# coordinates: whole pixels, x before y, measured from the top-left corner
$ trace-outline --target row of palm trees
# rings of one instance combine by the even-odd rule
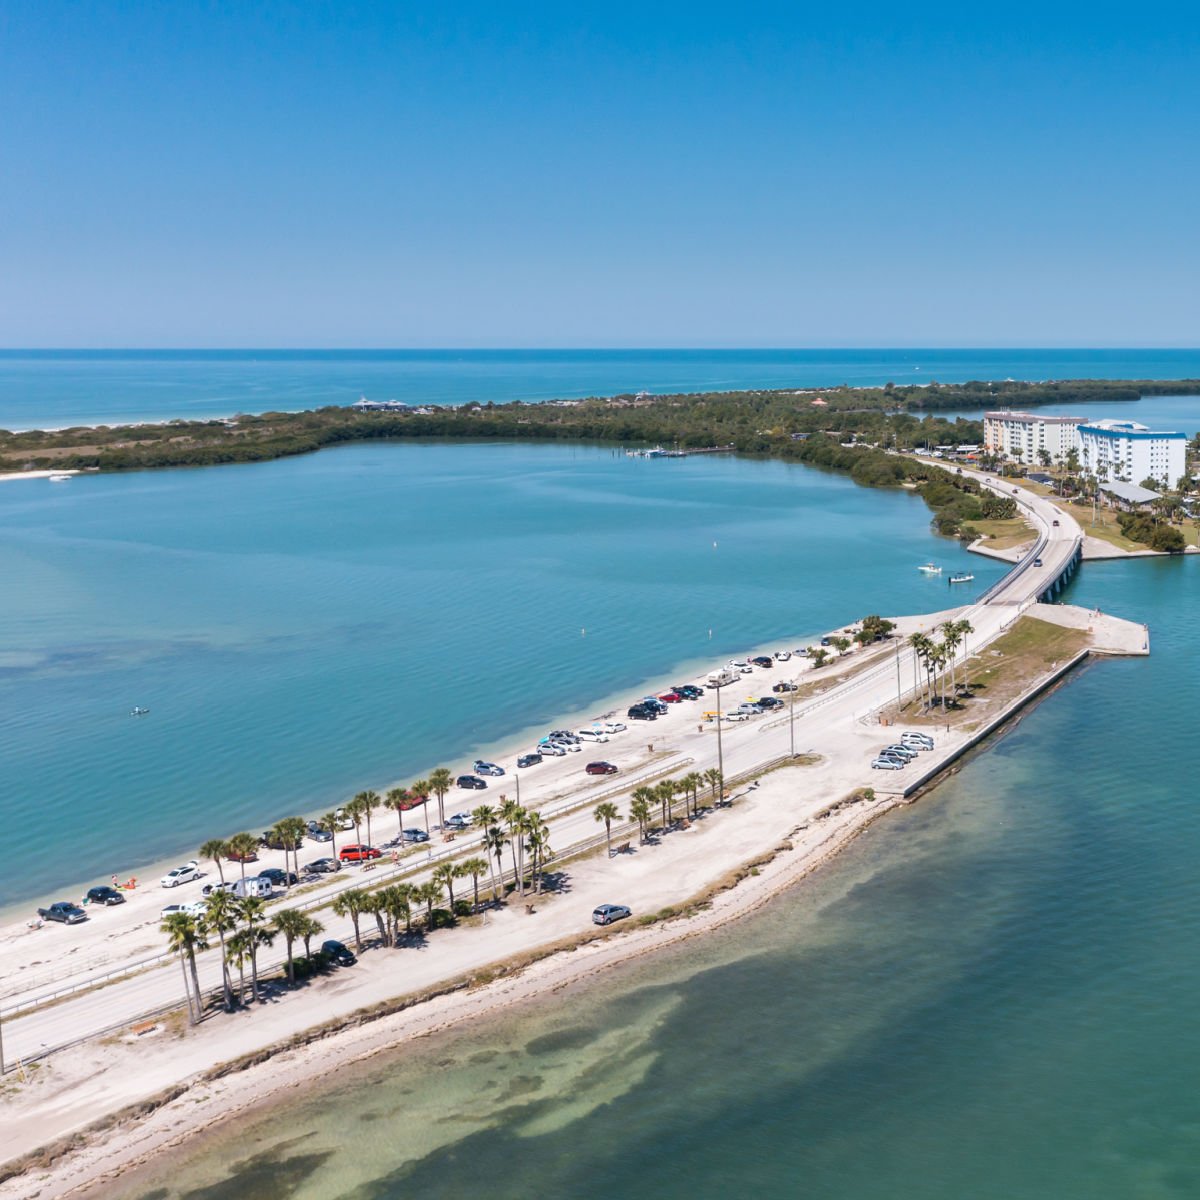
[[[337,837],[348,821],[353,825],[357,842],[363,842],[362,829],[365,824],[367,844],[372,843],[372,817],[382,808],[393,809],[397,814],[400,838],[404,833],[404,811],[424,805],[431,794],[437,798],[440,825],[445,826],[445,799],[454,778],[447,768],[437,768],[428,778],[416,781],[411,786],[390,789],[384,797],[372,789],[359,792],[340,809],[331,810],[315,820],[315,825],[330,833],[332,857],[337,858]],[[262,843],[250,832],[240,832],[230,837],[209,839],[200,847],[199,856],[216,864],[221,882],[225,882],[224,865],[227,860],[239,862],[244,880],[246,862],[251,860]],[[308,830],[308,822],[298,816],[289,816],[279,821],[266,833],[268,844],[284,847],[286,868],[288,855],[292,856],[294,872],[299,875],[298,851]],[[430,833],[428,807],[425,811],[425,832]]]
[[[257,1002],[260,998],[257,958],[260,950],[273,945],[277,935],[286,939],[288,980],[295,982],[295,946],[298,941],[304,942],[306,958],[311,959],[311,941],[324,931],[324,926],[312,916],[297,909],[282,909],[268,918],[265,902],[259,897],[239,897],[220,889],[206,898],[204,912],[198,915],[180,912],[167,915],[160,928],[167,937],[169,950],[179,956],[183,971],[190,1023],[195,1024],[203,1017],[203,1003],[196,962],[196,952],[208,949],[212,938],[219,942],[222,971],[223,1004],[227,1012],[245,1003],[245,967],[250,966],[252,996]],[[236,1004],[231,967],[239,971]]]
[[[699,814],[701,789],[708,788],[713,806],[718,802],[722,787],[722,773],[714,767],[702,772],[692,772],[677,779],[664,779],[653,785],[641,785],[631,793],[629,819],[638,821],[640,842],[645,842],[654,817],[654,810],[658,807],[662,828],[667,828],[674,820],[674,804],[679,796],[684,799],[686,818]],[[608,801],[600,804],[594,809],[593,815],[596,822],[605,824],[608,855],[612,856],[611,833],[613,824],[625,820],[615,803]]]
[[[944,621],[939,627],[942,636],[940,641],[929,635],[918,632],[911,635],[909,641],[917,660],[923,666],[925,679],[924,702],[926,709],[933,707],[936,701],[938,676],[949,666],[951,674],[951,690],[957,692],[956,666],[959,647],[963,645],[968,634],[974,632],[973,626],[965,619]],[[944,711],[947,699],[944,689],[939,697]]]

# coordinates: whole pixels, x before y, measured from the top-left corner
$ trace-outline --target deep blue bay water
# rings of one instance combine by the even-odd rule
[[[711,456],[651,462],[587,446],[407,443],[348,447],[261,465],[79,477],[64,485],[35,479],[0,484],[0,561],[5,581],[0,621],[0,817],[53,829],[55,857],[24,854],[14,842],[0,856],[0,905],[57,899],[59,890],[133,873],[167,856],[192,855],[204,839],[262,827],[287,813],[321,813],[360,789],[411,781],[438,764],[464,770],[476,752],[574,712],[592,716],[594,701],[668,679],[680,666],[823,631],[868,612],[934,611],[950,602],[947,586],[914,570],[927,559],[974,570],[980,591],[1001,569],[930,533],[928,509],[911,493],[862,489],[845,478],[794,465]]]
[[[749,388],[774,388],[972,380],[1102,378],[1175,379],[1200,377],[1200,350],[989,349],[725,350],[642,349],[638,350],[504,350],[296,351],[292,350],[42,351],[0,350],[0,428],[25,429],[172,419],[208,419],[243,412],[288,411],[351,403],[363,395],[375,400],[397,399],[411,404],[530,401],[643,391],[662,393]]]
[[[1086,564],[1066,599],[1150,622],[1152,657],[1099,663],[1080,672],[916,806],[877,824],[824,871],[739,925],[566,993],[346,1072],[274,1113],[239,1122],[112,1194],[126,1200],[382,1200],[543,1196],[855,1200],[874,1195],[906,1200],[1190,1200],[1200,1194],[1200,1025],[1194,1017],[1200,982],[1200,826],[1188,753],[1200,692],[1192,651],[1196,559]]]

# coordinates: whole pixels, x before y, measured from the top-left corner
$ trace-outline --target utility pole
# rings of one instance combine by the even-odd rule
[[[717,684],[715,688],[717,695],[717,718],[718,764],[720,799],[723,802],[725,793],[724,784],[723,759],[721,701],[721,684]]]
[[[897,701],[898,717],[902,702],[902,690],[901,675],[900,652],[900,640],[896,641],[896,660],[897,682]]]
[[[794,712],[795,690],[796,685],[793,682],[792,689],[789,693],[789,723],[790,745],[790,753],[793,760],[796,756],[794,730]]]

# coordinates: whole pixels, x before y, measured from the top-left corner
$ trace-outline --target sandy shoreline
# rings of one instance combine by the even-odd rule
[[[187,1145],[198,1136],[237,1119],[240,1114],[295,1099],[297,1086],[396,1049],[411,1040],[431,1036],[535,1000],[711,931],[749,915],[826,864],[875,821],[904,802],[894,797],[851,805],[822,819],[806,820],[783,831],[763,853],[773,855],[730,888],[718,893],[702,911],[649,926],[615,927],[609,934],[571,949],[563,949],[481,987],[462,987],[387,1015],[344,1028],[298,1047],[278,1049],[256,1064],[211,1080],[201,1071],[184,1082],[184,1089],[146,1115],[131,1116],[89,1138],[45,1167],[34,1167],[0,1185],[0,1197],[100,1197],[118,1176],[127,1184],[131,1173],[153,1161],[161,1169],[163,1154]],[[772,777],[777,792],[782,776],[804,768]]]

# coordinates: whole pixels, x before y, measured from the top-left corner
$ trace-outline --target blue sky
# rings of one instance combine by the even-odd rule
[[[0,344],[8,346],[1116,346],[1198,344],[1200,45],[1196,17],[1183,7],[1036,5],[575,4],[110,4],[7,1],[0,9]]]

